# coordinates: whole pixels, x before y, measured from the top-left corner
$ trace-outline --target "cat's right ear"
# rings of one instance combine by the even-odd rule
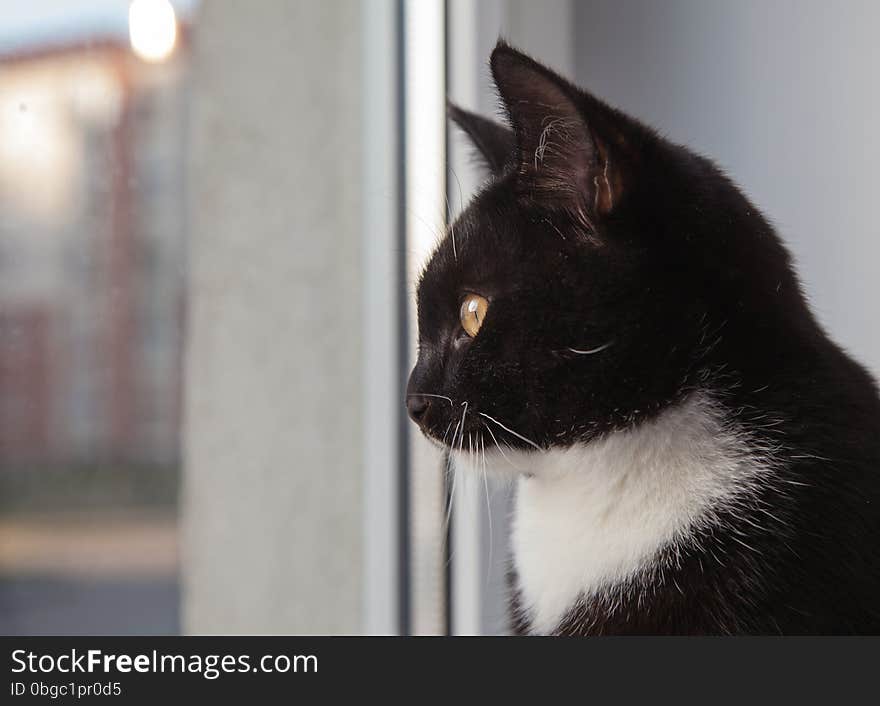
[[[514,134],[511,129],[491,120],[463,109],[449,102],[447,106],[449,118],[461,129],[467,134],[477,151],[479,157],[489,171],[496,176],[501,174],[514,155],[516,143]]]

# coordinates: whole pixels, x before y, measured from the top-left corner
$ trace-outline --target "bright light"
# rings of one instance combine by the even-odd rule
[[[177,25],[173,7],[168,0],[133,0],[129,8],[129,30],[132,49],[138,56],[147,61],[156,62],[166,59],[173,51],[177,35]]]

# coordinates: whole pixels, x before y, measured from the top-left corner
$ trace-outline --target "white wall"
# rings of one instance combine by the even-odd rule
[[[695,0],[641,1],[599,0],[575,3],[577,79],[586,88],[658,128],[673,140],[689,145],[719,162],[771,219],[793,251],[813,306],[836,340],[880,374],[880,276],[880,223],[874,211],[880,160],[880,41],[880,4],[873,2],[840,2],[741,0],[734,2]]]
[[[182,562],[184,630],[193,633],[358,633],[363,628],[363,552],[363,344],[362,329],[361,16],[358,2],[215,1],[203,3],[196,25],[193,83],[189,329],[186,370],[185,488],[183,502],[184,553]]]

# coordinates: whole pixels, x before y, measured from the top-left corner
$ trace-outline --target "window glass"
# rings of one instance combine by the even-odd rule
[[[177,510],[180,452],[180,390],[185,274],[184,165],[188,20],[194,3],[156,3],[140,18],[126,2],[18,2],[0,1],[4,21],[0,36],[0,634],[171,633],[179,631]],[[165,19],[148,13],[165,6]],[[134,41],[147,26],[149,38]]]

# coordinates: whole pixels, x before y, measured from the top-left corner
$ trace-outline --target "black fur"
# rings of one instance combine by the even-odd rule
[[[492,54],[492,71],[513,130],[453,108],[450,113],[483,153],[493,175],[438,246],[424,272],[418,289],[419,355],[407,392],[429,408],[418,417],[423,433],[451,447],[485,435],[486,413],[519,434],[492,428],[508,445],[526,450],[572,445],[642,422],[696,390],[708,390],[753,437],[777,452],[778,476],[750,510],[728,518],[693,547],[623,592],[619,605],[591,599],[574,606],[557,631],[563,634],[660,633],[879,633],[880,622],[880,398],[871,375],[829,339],[808,308],[786,249],[765,218],[712,162],[659,137],[656,133],[576,87],[502,42]],[[486,296],[491,304],[479,334],[470,340],[459,325],[460,298],[470,291]],[[606,355],[576,355],[568,349],[591,349],[611,342]],[[528,632],[527,618],[517,628]]]
[[[448,115],[468,136],[476,149],[476,155],[493,175],[497,176],[502,174],[510,162],[514,153],[515,143],[513,134],[509,129],[483,117],[465,110],[449,102],[448,107]]]

